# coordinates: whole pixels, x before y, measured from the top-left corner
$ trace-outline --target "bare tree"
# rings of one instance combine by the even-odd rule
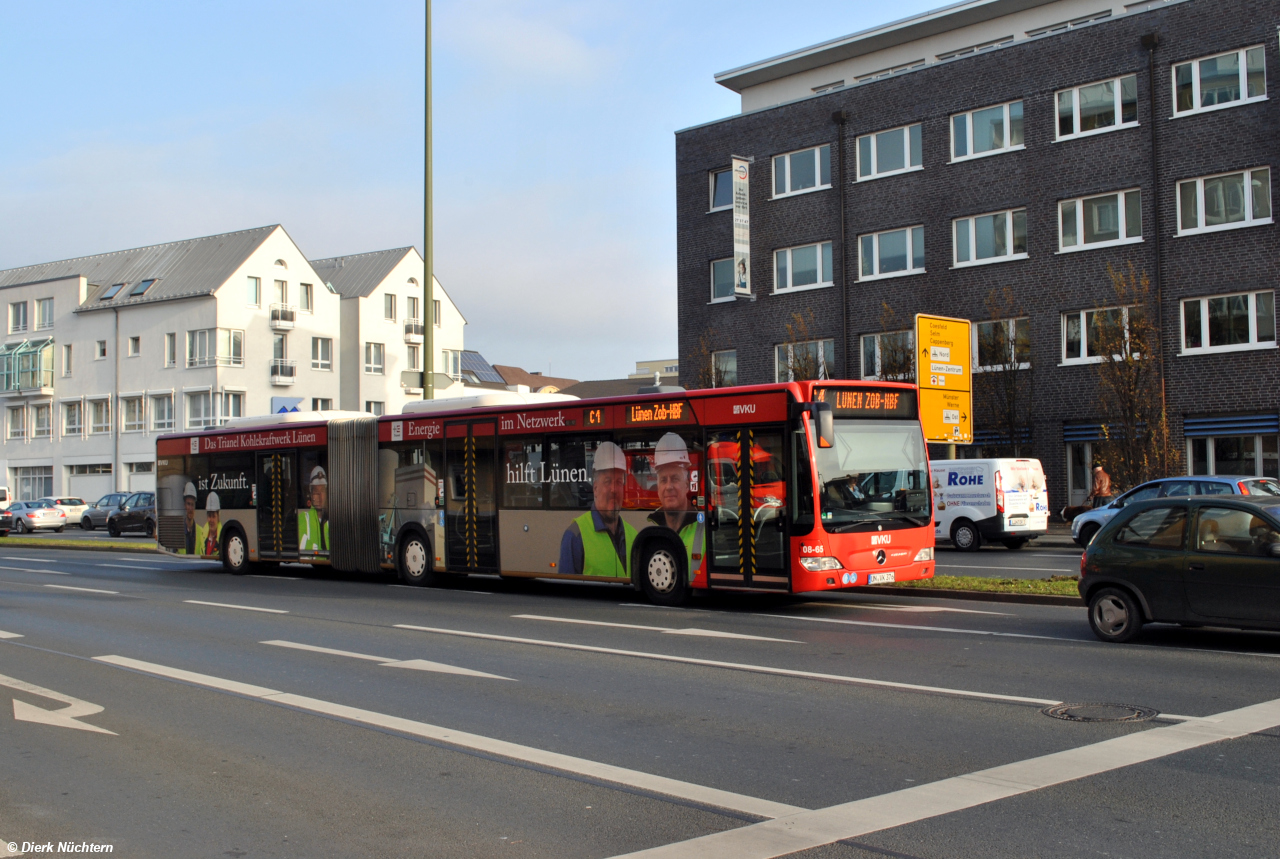
[[[878,378],[889,381],[915,382],[915,355],[914,332],[909,325],[907,330],[900,330],[903,326],[891,305],[882,301],[878,355],[879,361]]]
[[[724,371],[716,365],[715,358],[716,346],[720,338],[716,329],[710,328],[704,330],[690,358],[695,369],[693,374],[689,379],[690,386],[694,389],[702,389],[725,386]]]
[[[1086,314],[1086,329],[1079,334],[1085,339],[1086,354],[1100,358],[1096,368],[1099,413],[1102,419],[1102,432],[1106,442],[1103,463],[1120,489],[1169,474],[1181,465],[1182,453],[1172,441],[1160,370],[1160,331],[1151,311],[1150,281],[1145,272],[1138,273],[1131,261],[1124,270],[1107,266],[1116,305]]]
[[[801,312],[793,312],[791,321],[786,324],[787,344],[786,365],[790,380],[797,381],[813,380],[830,377],[830,369],[822,353],[823,343],[814,337],[815,317],[811,308]]]
[[[1013,457],[1022,456],[1026,445],[1023,440],[1030,435],[1034,397],[1034,379],[1030,363],[1029,322],[1022,308],[1016,301],[1010,288],[1006,287],[1002,290],[992,290],[984,303],[989,321],[977,323],[977,339],[978,355],[975,364],[985,371],[974,377],[976,399],[995,429],[1010,440]]]

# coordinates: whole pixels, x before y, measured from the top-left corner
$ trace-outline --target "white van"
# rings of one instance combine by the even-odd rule
[[[950,539],[955,548],[965,551],[977,550],[984,539],[1002,542],[1008,549],[1021,549],[1030,539],[1047,534],[1049,502],[1044,473],[1040,461],[1035,459],[960,459],[931,461],[930,466],[936,524],[935,540]]]
[[[10,506],[11,496],[8,488],[4,486],[0,486],[0,510],[6,509]]]

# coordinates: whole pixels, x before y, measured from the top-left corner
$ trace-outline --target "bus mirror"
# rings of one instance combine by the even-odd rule
[[[834,446],[834,423],[832,407],[829,403],[815,403],[815,416],[819,448],[830,448]]]

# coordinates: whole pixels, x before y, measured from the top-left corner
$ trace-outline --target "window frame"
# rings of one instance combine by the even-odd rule
[[[1128,236],[1128,194],[1139,193],[1138,203],[1139,209],[1139,226],[1143,229],[1141,187],[1134,187],[1117,191],[1059,200],[1057,205],[1059,243],[1057,253],[1074,253],[1143,242],[1144,238],[1141,232],[1136,236]],[[1084,242],[1084,202],[1113,196],[1118,197],[1118,224],[1122,235],[1119,239],[1088,243]],[[1064,209],[1067,204],[1073,204],[1077,243],[1072,246],[1064,246],[1064,229],[1065,222]]]
[[[88,431],[89,435],[96,435],[111,434],[113,430],[111,410],[111,400],[107,397],[88,400],[89,412]],[[97,416],[96,411],[98,407],[102,407],[103,419],[101,423],[94,421]]]
[[[154,394],[150,396],[151,404],[151,425],[153,431],[172,431],[175,425],[174,410],[174,396],[171,392],[166,394]],[[157,402],[167,402],[167,407],[163,409],[157,407]]]
[[[369,400],[365,402],[365,412],[377,416],[381,416],[385,414],[385,401],[375,401]]]
[[[261,277],[247,276],[247,305],[255,307],[261,307],[262,301]]]
[[[997,319],[977,320],[972,323],[972,341],[971,345],[972,369],[973,373],[1000,372],[1011,369],[1016,370],[1031,370],[1030,354],[1027,361],[1017,361],[1017,323],[1025,322],[1028,329],[1028,350],[1030,350],[1030,334],[1031,318],[1028,316],[1004,317]],[[980,326],[995,323],[1003,324],[1006,329],[1006,340],[1010,349],[1009,360],[1003,365],[984,365],[979,363]]]
[[[23,301],[13,302],[9,304],[9,318],[8,333],[12,334],[28,332],[30,328],[30,322],[28,302],[24,299]],[[21,321],[18,320],[20,315]]]
[[[383,317],[384,321],[396,324],[398,317],[397,297],[395,293],[388,292],[383,295],[384,300]]]
[[[862,234],[857,237],[857,250],[858,262],[856,282],[874,281],[923,274],[927,273],[927,266],[914,267],[916,256],[916,235],[919,230],[919,242],[924,245],[924,224],[917,224],[898,228]],[[884,273],[879,272],[880,264],[880,237],[897,232],[906,232],[908,269]],[[868,238],[872,240],[873,256],[873,269],[875,273],[868,275],[863,275],[863,241]]]
[[[1256,290],[1244,292],[1236,292],[1183,299],[1179,301],[1179,355],[1205,355],[1273,349],[1278,347],[1278,340],[1258,341],[1257,318],[1257,295],[1268,293],[1272,295],[1272,306],[1273,320],[1275,315],[1274,299],[1276,290]],[[1209,323],[1208,302],[1215,299],[1228,299],[1244,295],[1248,297],[1248,319],[1250,340],[1246,343],[1217,346],[1209,345]],[[1200,303],[1200,312],[1201,342],[1206,345],[1198,347],[1187,347],[1186,306],[1192,303]],[[1273,321],[1273,332],[1280,337],[1280,332],[1275,332]]]
[[[1189,236],[1265,225],[1274,223],[1274,205],[1271,199],[1271,168],[1267,165],[1183,179],[1175,181],[1174,197],[1176,236]],[[1245,220],[1204,227],[1205,218],[1205,202],[1204,183],[1209,180],[1238,175],[1243,175],[1244,207],[1246,215]],[[1267,171],[1268,202],[1271,215],[1263,218],[1254,218],[1253,173],[1260,170]],[[1182,214],[1182,190],[1183,186],[1194,182],[1196,187],[1196,214],[1198,227],[1184,228]]]
[[[82,437],[85,433],[85,412],[83,400],[62,401],[62,437]],[[70,419],[74,414],[76,421],[73,425]]]
[[[140,395],[120,398],[121,407],[120,414],[122,425],[121,433],[133,433],[144,432],[146,428],[145,397]],[[131,404],[136,408],[135,419],[130,421],[129,416]]]
[[[1198,57],[1184,61],[1170,63],[1170,75],[1172,108],[1171,119],[1201,114],[1268,100],[1268,95],[1265,90],[1266,80],[1265,44],[1259,43],[1239,48]],[[1235,53],[1239,61],[1239,79],[1241,98],[1228,102],[1207,106],[1200,106],[1201,96],[1200,62],[1226,56]],[[1261,49],[1263,58],[1263,71],[1264,93],[1259,96],[1248,96],[1248,83],[1247,52],[1254,49]],[[1178,68],[1190,65],[1192,72],[1192,93],[1193,107],[1185,110],[1178,111]]]
[[[72,377],[73,367],[73,348],[74,344],[70,343],[64,343],[62,351],[62,360],[63,364],[62,371],[62,377],[67,378]]]
[[[314,293],[313,284],[307,283],[301,283],[299,286],[299,312],[314,314],[315,310],[314,305]]]
[[[333,342],[332,338],[318,337],[312,337],[311,356],[311,370],[331,372],[332,368]],[[327,343],[327,349],[321,347]],[[327,357],[320,353],[327,352]]]
[[[833,242],[829,240],[775,249],[772,255],[773,265],[773,294],[782,294],[834,287],[834,265]],[[811,247],[816,248],[819,282],[797,286],[778,286],[778,255],[783,253],[787,254],[786,276],[789,283],[793,279],[794,267],[792,263],[793,252]],[[823,272],[824,261],[831,260],[832,272]],[[824,246],[829,249],[824,253]],[[824,281],[824,276],[831,278]]]
[[[12,441],[25,441],[29,440],[27,413],[27,408],[25,404],[7,407],[5,421],[5,439]]]
[[[819,337],[804,341],[793,341],[775,344],[774,350],[775,366],[775,379],[780,383],[793,381],[791,366],[794,361],[794,347],[817,344],[818,370],[817,380],[829,380],[833,378],[831,374],[836,368],[832,365],[836,364],[835,351],[835,338],[823,338]],[[784,347],[787,351],[786,368],[788,379],[781,379],[781,372],[783,368],[779,353]],[[825,344],[830,344],[832,362],[827,363]]]
[[[127,342],[127,353],[126,357],[131,358],[136,357],[140,357],[141,353],[141,335],[129,336]]]
[[[774,155],[770,160],[771,166],[770,199],[782,199],[832,188],[831,143],[820,143],[811,146]],[[815,186],[796,190],[791,190],[791,178],[793,174],[791,163],[792,157],[809,152],[814,153]],[[777,193],[778,171],[778,159],[786,159],[785,180],[785,191]],[[827,183],[822,183],[822,152],[825,148],[827,155]]]
[[[53,439],[52,422],[52,402],[47,402],[30,404],[30,438],[35,439]],[[40,421],[41,413],[46,419],[43,428]]]
[[[186,429],[201,429],[216,425],[216,419],[213,413],[214,394],[209,390],[185,391],[186,409]],[[195,412],[191,407],[196,401],[202,401],[205,405],[204,416],[198,420],[195,416]]]
[[[176,332],[169,332],[165,334],[165,368],[169,368],[177,366],[176,347]]]
[[[1135,103],[1135,119],[1129,122],[1123,121],[1123,91],[1122,82],[1129,78],[1135,78],[1135,95],[1137,91],[1137,73],[1132,73],[1081,84],[1056,91],[1054,95],[1054,142],[1064,142],[1130,128],[1134,128],[1140,126],[1140,120],[1137,116]],[[1060,130],[1059,97],[1064,93],[1072,93],[1072,120],[1074,129],[1080,128],[1080,100],[1079,93],[1080,89],[1112,82],[1115,86],[1114,105],[1116,121],[1113,125],[1084,131],[1077,130],[1063,135]]]
[[[922,123],[917,122],[860,135],[855,139],[855,182],[864,182],[923,170],[923,156]],[[882,171],[876,169],[879,161],[878,136],[896,131],[903,131],[904,159],[905,167],[897,169]],[[921,163],[917,165],[911,164],[911,129],[920,129],[919,134],[921,138]],[[863,159],[862,152],[862,143],[864,139],[870,141],[870,159],[872,163],[872,173],[862,176]]]
[[[55,306],[53,297],[48,297],[35,300],[36,314],[35,330],[39,331],[53,329],[55,322]],[[44,310],[48,309],[47,320]]]
[[[386,353],[385,344],[366,340],[364,354],[364,374],[369,375],[385,375],[386,363]],[[375,351],[379,358],[376,362],[372,360]]]
[[[735,257],[729,257],[709,261],[710,295],[710,303],[725,303],[735,301],[738,294],[736,287]],[[730,290],[727,295],[716,296],[716,270],[717,264],[729,264],[730,278],[729,282]]]
[[[1026,149],[1025,98],[1018,98],[1006,102],[993,104],[951,114],[948,118],[950,163],[957,163]],[[1002,147],[978,153],[973,152],[973,114],[999,107],[1003,109],[1003,117],[1006,139],[1011,140],[1012,134],[1011,106],[1015,104],[1022,104],[1022,142],[1018,144],[1007,143]],[[960,116],[966,117],[966,154],[957,156],[956,149],[955,119]]]
[[[99,361],[106,360],[107,356],[107,340],[98,340],[95,344],[95,361]]]
[[[885,381],[883,375],[881,338],[890,335],[896,336],[905,335],[911,340],[908,350],[912,357],[913,371],[916,362],[914,341],[915,333],[913,329],[896,330],[859,335],[860,379],[870,381]],[[866,342],[868,338],[872,339],[875,345],[875,361],[874,374],[868,375],[864,359],[866,355]]]
[[[1005,210],[1000,210],[959,217],[952,219],[952,237],[953,251],[951,268],[962,268],[1014,261],[1029,258],[1029,251],[1014,252],[1014,229],[1015,215],[1021,212],[1023,216],[1025,229],[1027,208],[1023,206]],[[980,259],[976,259],[976,228],[974,224],[978,218],[988,217],[1002,214],[1006,215],[1006,246],[1010,252],[1003,255]],[[962,220],[971,223],[968,230],[969,248],[969,259],[964,261],[958,259],[959,244],[957,239],[958,225]],[[1029,236],[1025,238],[1029,247]]]
[[[1126,348],[1128,350],[1129,320],[1129,311],[1137,305],[1126,305],[1124,306],[1114,306],[1087,308],[1076,311],[1069,311],[1061,313],[1060,332],[1060,366],[1072,366],[1102,363],[1107,357],[1102,355],[1088,356],[1088,314],[1108,311],[1118,309],[1122,311],[1122,323],[1125,332]],[[1072,316],[1079,317],[1081,328],[1082,357],[1066,357],[1067,333],[1067,319]]]
[[[737,385],[737,350],[736,349],[717,350],[712,352],[710,356],[711,364],[711,380],[713,388],[720,387],[732,387]],[[733,371],[733,381],[722,385],[717,384],[721,370],[719,366],[720,356],[729,356],[732,355]]]
[[[716,212],[729,211],[733,210],[732,175],[732,167],[708,171],[709,187],[709,207],[707,211],[708,214]],[[721,206],[715,206],[716,180],[718,175],[725,175],[728,179],[730,185],[729,202]]]

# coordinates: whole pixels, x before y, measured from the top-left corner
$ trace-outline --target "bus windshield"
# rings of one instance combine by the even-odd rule
[[[837,419],[835,423],[835,445],[830,448],[815,447],[814,452],[819,478],[821,520],[826,531],[833,533],[881,527],[924,527],[931,521],[931,494],[928,487],[928,472],[925,443],[919,424],[913,421],[862,421]]]

